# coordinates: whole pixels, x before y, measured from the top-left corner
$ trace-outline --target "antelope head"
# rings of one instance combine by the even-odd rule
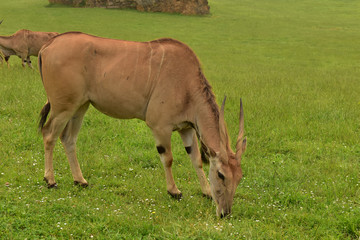
[[[219,119],[220,149],[220,151],[215,153],[210,153],[210,167],[209,178],[211,185],[210,185],[212,196],[217,206],[217,216],[224,217],[230,214],[236,189],[239,183],[242,178],[241,159],[242,154],[245,152],[246,146],[246,137],[244,138],[244,120],[242,102],[241,98],[240,100],[239,132],[236,145],[236,154],[231,150],[230,143],[226,128],[224,117],[224,108],[226,97],[225,97],[220,110]]]

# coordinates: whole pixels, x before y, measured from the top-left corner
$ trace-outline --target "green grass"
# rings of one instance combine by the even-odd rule
[[[78,142],[78,156],[85,177],[91,185],[85,189],[74,187],[68,163],[60,143],[56,146],[54,163],[59,189],[47,189],[43,180],[43,148],[41,136],[37,134],[38,113],[47,99],[37,70],[22,69],[19,58],[11,57],[9,70],[5,65],[0,67],[0,239],[75,239],[79,238],[110,239],[353,239],[360,238],[360,109],[359,58],[360,34],[359,1],[311,0],[294,1],[280,0],[209,0],[212,15],[203,17],[153,13],[142,13],[130,10],[80,9],[49,5],[46,0],[0,1],[1,35],[9,35],[22,28],[38,31],[82,31],[100,36],[130,40],[146,41],[162,37],[172,37],[187,43],[196,53],[201,60],[206,77],[212,85],[219,102],[226,93],[228,97],[225,115],[232,141],[236,140],[239,97],[243,97],[248,148],[242,162],[244,177],[235,196],[232,216],[227,219],[215,218],[215,206],[211,201],[202,197],[196,175],[176,133],[173,137],[174,171],[175,181],[185,197],[180,201],[176,201],[167,196],[164,174],[150,130],[139,120],[128,121],[112,119],[90,108],[85,118]]]

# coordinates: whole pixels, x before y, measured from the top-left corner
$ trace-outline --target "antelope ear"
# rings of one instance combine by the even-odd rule
[[[247,138],[246,136],[243,140],[242,147],[242,153],[244,153],[246,149],[247,145]]]

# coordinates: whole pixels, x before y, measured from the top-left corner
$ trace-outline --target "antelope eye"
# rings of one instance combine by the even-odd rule
[[[225,176],[219,171],[217,171],[218,175],[219,178],[223,180],[225,180]]]

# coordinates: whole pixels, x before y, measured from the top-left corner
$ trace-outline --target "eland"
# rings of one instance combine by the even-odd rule
[[[25,67],[27,63],[30,68],[32,68],[31,59],[30,61],[30,56],[37,56],[42,46],[50,39],[55,36],[59,34],[55,32],[36,32],[24,29],[22,29],[10,36],[0,36],[0,52],[2,52],[2,57],[7,63],[9,68],[8,60],[11,55],[16,55],[22,59],[22,66]]]
[[[136,42],[102,38],[78,32],[68,32],[55,37],[43,46],[39,53],[39,69],[47,96],[47,102],[42,109],[40,114],[39,129],[43,136],[45,155],[45,172],[44,179],[50,188],[56,186],[53,165],[53,151],[56,140],[60,138],[69,161],[74,183],[87,186],[88,182],[83,177],[76,155],[76,142],[83,118],[90,104],[102,113],[118,119],[128,119],[135,118],[143,120],[151,130],[155,139],[157,151],[165,171],[167,191],[173,197],[178,199],[183,196],[175,183],[172,172],[173,157],[171,150],[171,136],[173,131],[178,131],[182,139],[186,151],[189,156],[196,171],[203,195],[214,198],[217,208],[217,216],[224,217],[230,214],[235,192],[242,177],[241,157],[246,148],[246,139],[244,135],[244,118],[242,104],[240,100],[240,122],[235,154],[231,149],[230,142],[224,119],[224,100],[220,110],[217,104],[212,89],[202,72],[198,58],[188,46],[179,41],[167,38],[146,42]],[[203,169],[201,157],[198,145],[198,138],[210,163],[209,177],[210,187]]]

